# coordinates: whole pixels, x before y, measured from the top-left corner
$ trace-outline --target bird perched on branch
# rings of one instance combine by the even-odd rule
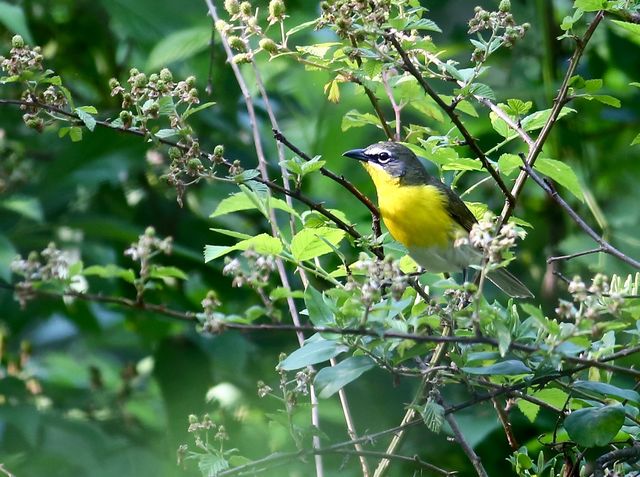
[[[483,252],[466,241],[457,247],[453,242],[462,237],[467,237],[477,220],[465,204],[451,189],[428,173],[415,154],[404,145],[393,142],[379,142],[366,148],[347,151],[342,155],[361,161],[376,186],[381,216],[392,237],[406,247],[410,255],[419,265],[432,272],[439,273],[460,271],[471,265],[481,265]],[[510,297],[529,298],[533,296],[524,284],[503,267],[487,272],[487,278]]]

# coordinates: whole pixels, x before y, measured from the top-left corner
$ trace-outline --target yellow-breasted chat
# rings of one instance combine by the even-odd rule
[[[392,237],[406,247],[411,257],[421,266],[433,273],[457,272],[471,265],[481,265],[483,252],[467,242],[454,247],[456,239],[468,235],[477,220],[462,200],[451,189],[436,178],[430,175],[414,153],[404,145],[393,142],[379,142],[365,148],[347,151],[343,155],[360,161],[373,180],[377,192],[379,209],[384,223]],[[504,268],[488,271],[487,278],[510,297],[528,298],[533,296],[524,284]]]

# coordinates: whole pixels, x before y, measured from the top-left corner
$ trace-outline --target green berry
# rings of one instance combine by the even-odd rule
[[[278,52],[278,47],[276,43],[272,39],[268,38],[264,38],[259,41],[259,44],[260,48],[266,51],[271,54],[274,54]]]

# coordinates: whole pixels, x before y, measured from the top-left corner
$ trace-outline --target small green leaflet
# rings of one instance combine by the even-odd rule
[[[624,389],[605,383],[593,381],[585,381],[579,380],[574,382],[571,387],[578,390],[589,393],[595,393],[607,397],[612,397],[621,401],[629,401],[636,406],[640,405],[640,394],[632,389]]]
[[[306,228],[297,233],[293,238],[291,242],[291,252],[295,260],[300,261],[309,260],[328,253],[332,252],[338,245],[345,235],[343,230],[330,227],[318,227],[316,228]]]
[[[553,159],[545,158],[540,158],[535,162],[534,169],[535,169],[553,180],[557,182],[568,190],[578,199],[582,202],[585,199],[578,179],[574,171],[565,163]]]
[[[334,315],[332,310],[322,293],[311,286],[308,286],[304,294],[304,299],[309,318],[315,326],[326,326],[333,323]]]
[[[83,106],[77,108],[74,110],[80,120],[84,123],[88,130],[93,132],[95,128],[96,124],[96,120],[92,115],[97,114],[97,110],[92,106]]]
[[[375,366],[374,360],[366,356],[359,356],[355,357],[350,357],[331,367],[326,367],[320,370],[313,381],[320,398],[326,398],[330,397],[348,384],[360,377],[361,375]]]
[[[204,254],[205,263],[223,256],[234,251],[242,251],[250,249],[261,255],[277,255],[282,252],[283,247],[280,240],[266,233],[262,233],[254,237],[242,241],[232,246],[225,246],[205,245]]]
[[[523,162],[521,158],[514,154],[506,153],[501,155],[498,161],[498,166],[501,173],[508,177],[512,175],[514,171],[518,171]]]
[[[578,8],[586,12],[597,11],[606,8],[607,0],[575,0],[574,4],[574,8]]]
[[[180,269],[176,267],[170,266],[162,266],[152,265],[150,272],[150,277],[158,279],[171,278],[177,278],[183,280],[187,280],[188,276]]]

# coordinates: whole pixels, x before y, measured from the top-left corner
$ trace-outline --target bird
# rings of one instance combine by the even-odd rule
[[[397,142],[387,141],[375,143],[363,149],[355,149],[345,152],[343,156],[360,161],[372,179],[376,189],[381,217],[391,236],[406,247],[410,256],[422,267],[433,273],[452,273],[467,269],[471,265],[481,265],[483,252],[466,241],[454,246],[457,239],[467,237],[477,220],[461,198],[450,188],[428,172],[415,154],[406,146]],[[516,298],[530,298],[534,296],[525,285],[505,268],[489,270],[486,277],[509,296]]]

